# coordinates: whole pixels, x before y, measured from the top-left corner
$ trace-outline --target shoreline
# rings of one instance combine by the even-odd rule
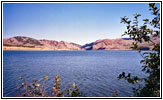
[[[130,49],[126,50],[118,49],[114,50],[116,49],[111,49],[109,50],[2,50],[5,51],[135,51],[137,50],[132,50]]]
[[[36,48],[22,47],[9,47],[3,46],[3,51],[135,51],[137,50],[127,49],[111,49],[97,50],[91,50],[77,49],[56,49],[42,48],[36,47]],[[142,51],[144,51],[143,49]]]

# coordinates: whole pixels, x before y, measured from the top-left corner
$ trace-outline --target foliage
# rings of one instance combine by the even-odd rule
[[[118,96],[118,91],[114,91],[112,94],[112,97],[114,97]]]
[[[122,78],[126,80],[130,83],[134,84],[138,84],[140,80],[145,82],[145,86],[143,88],[139,83],[139,87],[137,88],[133,88],[133,93],[134,91],[135,96],[148,97],[153,97],[160,96],[160,44],[155,43],[152,39],[161,37],[160,36],[160,15],[159,10],[156,6],[155,3],[150,3],[149,6],[149,10],[153,13],[151,13],[154,17],[152,20],[146,19],[143,20],[143,24],[144,23],[141,27],[139,24],[138,17],[142,16],[140,14],[136,14],[134,15],[134,19],[133,21],[129,20],[126,16],[122,18],[121,19],[121,23],[127,24],[127,31],[122,35],[128,35],[136,42],[133,42],[133,47],[131,47],[135,50],[138,50],[141,55],[143,58],[143,60],[139,61],[143,64],[142,69],[142,71],[149,74],[149,76],[145,78],[140,78],[137,76],[132,76],[131,78],[131,73],[127,74],[127,76],[125,72],[121,73],[118,78],[120,79]],[[146,52],[142,54],[139,45],[138,47],[138,43],[142,43],[143,42],[152,43],[153,46],[152,51],[153,52]]]
[[[40,81],[41,80],[33,80],[32,83],[26,84],[28,83],[24,80],[26,79],[22,77],[18,78],[23,81],[23,82],[19,88],[18,84],[16,84],[16,87],[19,92],[18,91],[17,96],[22,97],[64,97],[65,95],[69,97],[75,97],[84,96],[79,90],[77,86],[76,87],[74,81],[72,84],[72,88],[71,88],[67,90],[67,95],[65,94],[66,92],[65,88],[62,92],[60,89],[60,82],[61,80],[59,76],[56,76],[55,78],[54,87],[51,88],[51,92],[49,95],[45,90],[45,85],[48,79],[48,76],[45,76],[45,79],[42,85]]]

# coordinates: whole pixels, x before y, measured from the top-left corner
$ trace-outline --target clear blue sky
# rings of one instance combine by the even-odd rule
[[[25,36],[34,38],[39,39],[45,39],[61,41],[62,40],[70,42],[81,44],[89,43],[99,39],[112,38],[110,39],[116,38],[120,38],[123,33],[124,33],[125,29],[125,25],[120,23],[120,18],[124,16],[126,16],[130,18],[133,18],[133,14],[138,13],[142,15],[139,19],[152,17],[148,9],[148,3],[4,3],[3,6],[3,38],[7,38],[17,36]]]

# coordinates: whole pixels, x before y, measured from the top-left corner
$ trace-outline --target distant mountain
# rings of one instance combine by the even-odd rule
[[[98,40],[94,42],[87,44],[86,44],[82,46],[81,45],[81,49],[88,50],[131,50],[133,40],[129,38],[119,38],[117,39],[106,39]],[[143,49],[151,49],[152,47],[152,43],[150,42],[149,44],[144,42],[140,44],[139,42],[138,45],[138,46],[142,48]],[[157,38],[151,38],[152,41],[158,44],[160,43],[160,39],[159,37]]]
[[[28,37],[19,36],[15,37],[6,39],[3,39],[3,46],[5,46],[7,50],[7,46],[8,48],[11,47],[9,48],[16,47],[18,48],[14,48],[17,49],[19,48],[17,47],[21,47],[21,48],[21,49],[25,49],[23,48],[22,47],[26,47],[24,48],[26,49],[30,48],[31,49],[36,49],[40,50],[38,49],[49,50],[80,50],[80,47],[75,44],[64,41],[60,41],[60,42],[53,40],[39,40]]]
[[[60,42],[53,40],[40,40],[40,43],[44,45],[43,46],[47,48],[54,49],[59,50],[57,49],[62,50],[62,49],[65,50],[80,50],[80,47],[76,46],[78,45],[74,43],[70,43],[65,41],[60,41]]]
[[[70,42],[72,43],[69,43],[80,48],[81,46],[81,45],[74,43]]]
[[[3,39],[3,45],[6,46],[42,46],[44,45],[40,43],[39,40],[37,40],[32,38],[20,36],[15,37],[6,39]]]
[[[74,43],[70,43],[65,41],[60,41],[60,42],[53,40],[38,40],[33,38],[20,36],[15,36],[17,37],[3,39],[3,49],[6,50],[131,50],[132,42],[135,42],[132,39],[128,38],[109,39],[104,39],[98,40],[94,42],[86,44],[82,46],[78,44]],[[147,49],[151,49],[152,47],[152,43],[150,42],[149,44],[144,42],[143,43],[139,44],[141,43],[138,44],[141,48],[146,50]],[[160,43],[160,37],[154,37],[156,38],[151,38],[152,41],[158,44]]]
[[[108,39],[98,40],[89,44],[87,44],[81,47],[82,49],[91,50],[126,50],[130,49],[132,41],[133,40],[125,40],[121,38],[117,39]]]

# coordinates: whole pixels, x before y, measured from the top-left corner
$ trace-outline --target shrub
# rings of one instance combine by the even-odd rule
[[[136,42],[133,42],[133,47],[131,47],[135,50],[138,50],[143,59],[143,60],[139,61],[143,64],[142,69],[142,71],[148,74],[149,74],[149,76],[144,78],[141,78],[137,76],[131,76],[131,73],[127,74],[127,76],[125,72],[121,73],[118,78],[120,79],[122,78],[126,80],[130,83],[134,84],[138,84],[140,80],[145,82],[145,86],[141,86],[140,83],[138,88],[133,88],[133,89],[135,96],[148,97],[159,97],[160,95],[160,44],[154,42],[152,39],[159,38],[160,36],[160,12],[158,8],[156,7],[155,3],[150,3],[149,5],[149,9],[154,17],[152,20],[146,19],[143,20],[144,23],[141,27],[139,24],[138,17],[142,15],[138,14],[135,14],[134,16],[134,20],[132,21],[128,19],[130,18],[125,17],[121,18],[121,23],[127,24],[127,30],[124,35],[128,35]],[[142,43],[143,42],[152,43],[152,45],[153,47],[151,52],[146,52],[142,54],[140,48],[139,49],[138,43]]]
[[[45,76],[45,79],[43,83],[41,84],[40,80],[34,80],[30,83],[28,85],[25,79],[26,78],[21,77],[19,79],[23,81],[23,82],[20,87],[18,84],[15,84],[18,91],[19,91],[16,95],[19,97],[64,97],[65,95],[67,96],[69,97],[75,97],[84,96],[79,90],[77,86],[76,86],[74,82],[72,84],[72,88],[68,89],[67,91],[65,90],[65,88],[62,92],[60,89],[60,82],[61,80],[59,76],[56,76],[55,79],[54,85],[51,89],[51,91],[49,95],[45,90],[45,85],[48,80],[48,76]],[[67,94],[67,95],[66,94],[66,92],[68,93]]]

